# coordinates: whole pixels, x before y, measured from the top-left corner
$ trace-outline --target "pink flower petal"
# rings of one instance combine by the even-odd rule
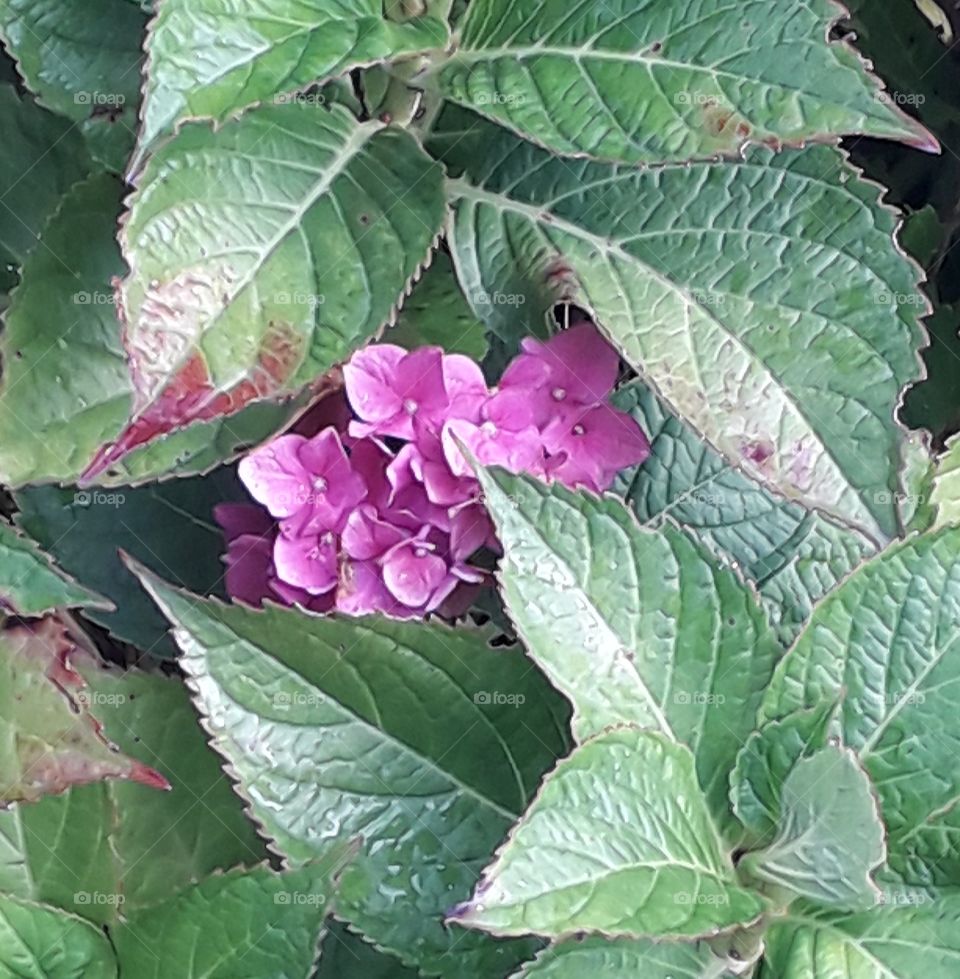
[[[281,518],[293,516],[304,506],[310,491],[309,474],[300,459],[300,450],[308,441],[300,435],[284,435],[253,451],[239,463],[238,474],[252,496],[266,507],[273,516]]]
[[[277,575],[282,582],[303,589],[311,595],[323,594],[335,588],[337,583],[337,557],[336,538],[331,532],[321,535],[293,538],[280,534],[275,542],[273,556]]]
[[[383,579],[388,590],[399,602],[411,608],[426,607],[434,595],[446,586],[448,575],[446,562],[440,557],[424,542],[414,540],[399,545],[388,553],[383,560]],[[447,588],[444,597],[450,592]]]

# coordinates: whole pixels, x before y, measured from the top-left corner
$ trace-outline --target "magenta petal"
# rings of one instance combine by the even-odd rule
[[[276,524],[264,509],[253,504],[233,503],[219,503],[213,509],[214,518],[222,529],[228,542],[242,535],[248,534],[261,535],[268,534]]]
[[[254,534],[246,534],[237,537],[231,542],[224,559],[226,566],[225,581],[227,592],[233,599],[258,607],[265,598],[269,596],[269,580],[273,572],[272,557],[273,542],[271,537]]]
[[[273,516],[281,518],[292,516],[304,506],[309,495],[309,475],[300,459],[300,450],[308,441],[300,435],[284,435],[253,451],[239,463],[238,474],[253,497],[266,506]]]
[[[446,414],[447,418],[461,418],[476,422],[480,422],[480,412],[489,395],[486,383],[479,365],[469,357],[459,354],[452,354],[443,356],[443,370],[444,382],[449,402],[449,407]]]
[[[342,563],[340,583],[336,595],[336,607],[339,611],[355,616],[376,613],[396,614],[399,607],[397,602],[384,585],[381,571],[375,562],[349,560]]]
[[[297,533],[315,533],[328,530],[336,532],[341,529],[347,514],[365,498],[367,491],[365,481],[354,470],[336,431],[332,429],[326,429],[303,446],[299,454],[309,473],[310,483],[308,518],[299,522],[294,528]]]
[[[396,371],[407,352],[402,348],[391,344],[375,344],[356,352],[343,369],[346,393],[354,412],[364,421],[376,423],[386,421],[394,417],[402,407],[402,397],[398,394],[396,386]]]
[[[387,473],[388,467],[394,457],[381,443],[371,438],[366,438],[357,442],[351,450],[350,459],[353,469],[362,479],[367,491],[365,499],[377,507],[386,506],[391,490]]]
[[[383,576],[386,587],[399,602],[411,608],[419,608],[427,605],[431,598],[444,584],[448,574],[446,562],[421,541],[410,541],[396,547],[386,555],[383,561]]]
[[[312,595],[322,594],[336,587],[337,579],[337,559],[336,538],[332,533],[291,538],[280,534],[274,545],[273,558],[278,577],[288,584],[303,589]]]
[[[616,383],[619,367],[619,356],[612,346],[606,341],[592,323],[584,322],[552,337],[541,349],[540,355],[551,368],[555,379],[563,387],[567,388],[572,398],[586,404],[601,401],[607,397]]]
[[[486,544],[488,540],[493,534],[493,526],[485,508],[479,505],[471,505],[458,510],[451,520],[450,541],[450,553],[454,562],[465,560]]]
[[[344,552],[352,558],[361,561],[371,560],[380,556],[410,535],[394,525],[379,518],[375,509],[368,505],[361,505],[348,516],[341,539]]]

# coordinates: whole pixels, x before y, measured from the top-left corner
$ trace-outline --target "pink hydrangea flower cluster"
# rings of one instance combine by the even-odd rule
[[[389,344],[372,345],[356,353],[344,368],[345,392],[351,410],[313,436],[286,433],[241,461],[238,473],[252,496],[266,509],[229,503],[216,508],[228,540],[227,587],[232,597],[255,605],[268,598],[322,612],[334,609],[351,614],[381,612],[398,617],[421,617],[433,611],[450,617],[464,612],[487,575],[469,561],[482,548],[498,549],[492,526],[480,500],[479,486],[461,445],[480,462],[599,492],[608,488],[619,469],[644,461],[650,450],[645,435],[633,419],[607,403],[620,367],[617,354],[589,322],[583,322],[544,342],[528,338],[494,390],[489,390],[479,366],[468,357],[429,346],[411,351]]]

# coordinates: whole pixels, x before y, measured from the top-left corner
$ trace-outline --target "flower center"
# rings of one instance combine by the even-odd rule
[[[559,402],[564,400],[567,393],[565,389],[561,387],[557,387],[552,390],[551,394],[554,400]]]
[[[411,415],[415,415],[418,410],[419,406],[416,400],[409,398],[404,400],[403,407],[407,414]]]
[[[323,476],[317,476],[313,481],[313,488],[319,493],[324,493],[328,487],[328,482]]]
[[[585,432],[584,426],[581,424],[575,424],[572,430],[574,435],[580,436],[584,434]]]

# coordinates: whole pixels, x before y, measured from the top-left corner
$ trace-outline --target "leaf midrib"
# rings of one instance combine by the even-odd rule
[[[710,310],[699,304],[685,286],[666,277],[639,257],[624,249],[618,241],[592,232],[558,215],[549,208],[526,204],[504,194],[478,187],[461,178],[447,180],[452,196],[484,203],[502,212],[512,212],[522,215],[542,229],[553,229],[590,244],[605,254],[617,256],[627,265],[638,266],[682,303],[688,317],[691,309],[716,326],[742,353],[758,373],[768,379],[785,403],[789,404],[805,428],[815,439],[823,454],[830,462],[834,478],[839,480],[846,495],[852,493],[858,504],[857,522],[882,538],[882,529],[873,514],[863,503],[860,490],[850,482],[834,451],[822,438],[817,427],[812,424],[792,390],[720,319]],[[692,332],[688,329],[685,334],[692,338]],[[749,302],[748,297],[739,297]]]
[[[329,704],[349,719],[422,764],[425,769],[441,777],[460,790],[513,824],[521,814],[507,809],[464,782],[456,775],[440,767],[438,763],[424,755],[421,751],[405,743],[345,705],[340,699],[327,692],[294,669],[276,658],[273,654],[250,641],[220,619],[207,617],[209,621],[234,637],[232,641],[268,658],[275,669],[286,673],[312,688]],[[197,660],[202,672],[194,672],[193,676],[198,679],[206,675],[236,708],[263,721],[263,717],[238,700],[230,693],[229,688],[209,667],[210,654],[215,650],[229,648],[231,641],[207,646],[184,624],[179,629],[189,632],[195,652],[184,652],[181,662],[186,670],[191,660]],[[270,723],[322,730],[322,725],[315,722],[300,724],[288,720],[274,721]],[[226,728],[219,729],[232,744],[237,744]],[[210,723],[210,712],[203,711]]]

